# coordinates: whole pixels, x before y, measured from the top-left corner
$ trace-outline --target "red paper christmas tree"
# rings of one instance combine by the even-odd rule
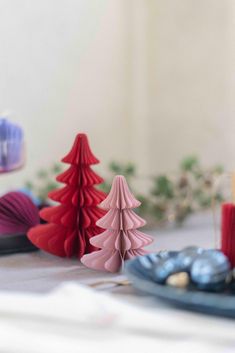
[[[40,225],[33,228],[28,232],[28,236],[32,243],[44,250],[55,255],[65,257],[77,256],[79,259],[83,254],[93,252],[96,248],[90,244],[89,239],[94,235],[101,232],[101,229],[96,225],[96,221],[106,213],[101,209],[96,206],[107,196],[103,192],[96,189],[93,185],[102,183],[103,179],[96,174],[89,166],[100,162],[93,154],[90,149],[86,134],[78,134],[71,150],[62,160],[62,162],[70,164],[70,168],[57,177],[57,181],[67,185],[63,188],[50,192],[48,196],[53,200],[59,202],[61,205],[44,208],[40,213],[41,218],[48,222],[48,224]]]
[[[81,262],[88,267],[98,270],[105,271],[116,272],[122,267],[124,260],[129,259],[138,255],[143,255],[147,252],[142,248],[144,247],[153,241],[151,237],[137,230],[137,228],[144,226],[146,222],[131,209],[138,207],[140,203],[129,190],[126,180],[123,176],[115,176],[110,193],[105,200],[101,203],[101,207],[106,210],[109,210],[105,216],[96,222],[97,225],[107,230],[101,234],[90,239],[91,244],[102,249],[82,257]]]

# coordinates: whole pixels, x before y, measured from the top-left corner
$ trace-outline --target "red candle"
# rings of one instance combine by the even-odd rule
[[[235,268],[235,204],[229,203],[227,203],[222,205],[222,214],[221,235],[221,249],[224,254],[228,257],[233,268],[234,266]]]

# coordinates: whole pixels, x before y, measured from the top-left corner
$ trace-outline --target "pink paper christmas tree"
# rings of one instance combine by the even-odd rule
[[[124,176],[119,175],[114,178],[111,190],[108,197],[99,205],[104,209],[109,211],[95,223],[100,227],[106,229],[104,232],[90,239],[91,244],[101,249],[90,254],[84,255],[81,260],[84,265],[90,268],[103,271],[115,272],[119,271],[122,267],[124,260],[130,259],[136,256],[146,254],[146,251],[142,248],[154,241],[151,237],[137,230],[137,228],[144,226],[146,224],[145,220],[136,214],[132,209],[138,207],[140,203],[129,190],[128,185]]]

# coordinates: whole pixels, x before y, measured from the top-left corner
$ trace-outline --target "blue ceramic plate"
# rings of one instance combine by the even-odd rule
[[[146,293],[168,302],[170,304],[189,310],[220,316],[235,318],[235,295],[223,293],[217,293],[203,292],[191,289],[181,289],[155,283],[151,279],[147,274],[143,273],[143,269],[141,269],[137,258],[127,261],[125,265],[125,272],[127,276],[132,283],[134,287]]]

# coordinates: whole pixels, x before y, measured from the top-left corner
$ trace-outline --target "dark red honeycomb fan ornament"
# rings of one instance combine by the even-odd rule
[[[103,182],[103,179],[99,176],[91,169],[90,165],[99,163],[99,160],[95,157],[91,151],[86,134],[78,134],[71,150],[61,161],[65,163],[71,164],[68,170],[57,176],[56,180],[67,185],[65,187],[53,191],[48,194],[49,198],[61,205],[44,208],[40,213],[41,218],[49,223],[31,228],[28,233],[28,237],[34,245],[43,250],[58,256],[67,257],[77,256],[79,259],[84,255],[97,249],[89,243],[89,239],[93,236],[103,232],[95,223],[106,213],[97,206],[107,195],[93,186]]]

